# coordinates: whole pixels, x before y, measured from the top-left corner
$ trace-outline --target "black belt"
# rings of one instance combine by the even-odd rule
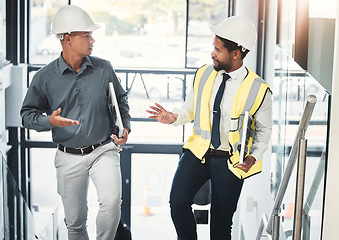
[[[213,149],[209,148],[208,153],[209,154],[212,156],[228,156],[229,158],[229,152],[227,151]]]
[[[64,152],[68,153],[77,154],[86,155],[90,153],[95,149],[100,146],[104,145],[112,141],[113,139],[109,137],[106,141],[93,145],[78,148],[74,148],[66,147],[60,144],[58,145],[58,149]]]

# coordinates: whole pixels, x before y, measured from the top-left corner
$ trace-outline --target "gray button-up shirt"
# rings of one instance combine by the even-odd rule
[[[104,141],[111,135],[112,123],[112,119],[109,109],[109,82],[113,82],[124,127],[131,129],[127,94],[122,87],[109,61],[107,61],[93,56],[85,57],[81,68],[78,73],[71,68],[61,56],[38,71],[35,75],[24,100],[21,111],[22,122],[24,127],[38,131],[47,131],[52,130],[52,135],[54,143],[75,148],[96,144]],[[64,127],[54,127],[49,121],[51,113],[61,107],[61,116],[67,118],[80,121],[79,125]]]

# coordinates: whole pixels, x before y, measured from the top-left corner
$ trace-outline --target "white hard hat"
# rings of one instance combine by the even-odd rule
[[[217,25],[212,27],[211,28],[212,32],[216,35],[220,37],[231,41],[236,43],[246,49],[250,50],[254,50],[254,46],[256,42],[257,38],[257,32],[253,22],[249,18],[242,16],[234,16],[226,19]]]
[[[65,33],[78,32],[80,31],[89,32],[96,30],[100,28],[100,26],[94,23],[90,17],[85,11],[78,7],[73,5],[66,5],[58,10],[55,15],[52,22],[51,33],[58,35]]]

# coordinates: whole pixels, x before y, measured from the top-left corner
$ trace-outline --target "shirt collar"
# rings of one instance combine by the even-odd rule
[[[73,70],[66,62],[63,58],[61,53],[58,60],[59,64],[59,69],[61,74],[63,74],[68,68],[70,71],[74,71]],[[93,69],[93,64],[89,56],[86,56],[83,61],[82,67],[81,68],[79,72],[79,73],[84,71],[87,67],[87,66],[91,66]]]
[[[232,78],[228,80],[235,80],[241,75],[245,72],[247,71],[245,66],[243,64],[242,66],[234,71],[228,73],[224,70],[220,70],[218,73],[218,75],[222,75],[224,73],[228,74],[228,75]]]

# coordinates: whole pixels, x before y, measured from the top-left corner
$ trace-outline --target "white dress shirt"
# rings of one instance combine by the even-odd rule
[[[243,64],[239,69],[229,73],[227,73],[231,78],[227,80],[224,94],[221,103],[220,132],[221,145],[219,146],[218,150],[229,151],[229,132],[233,100],[239,86],[246,76],[248,72]],[[254,116],[255,120],[255,134],[250,154],[252,156],[257,160],[262,159],[263,155],[267,148],[272,129],[272,97],[271,92],[268,91],[263,102],[259,109]],[[194,113],[194,96],[193,87],[192,87],[187,97],[186,101],[182,104],[181,108],[174,108],[172,112],[178,114],[178,119],[172,124],[175,126],[182,125],[191,122],[191,117]],[[222,75],[226,71],[220,70],[217,75],[214,83],[210,100],[210,122],[213,123],[213,106],[216,94],[222,81]]]

